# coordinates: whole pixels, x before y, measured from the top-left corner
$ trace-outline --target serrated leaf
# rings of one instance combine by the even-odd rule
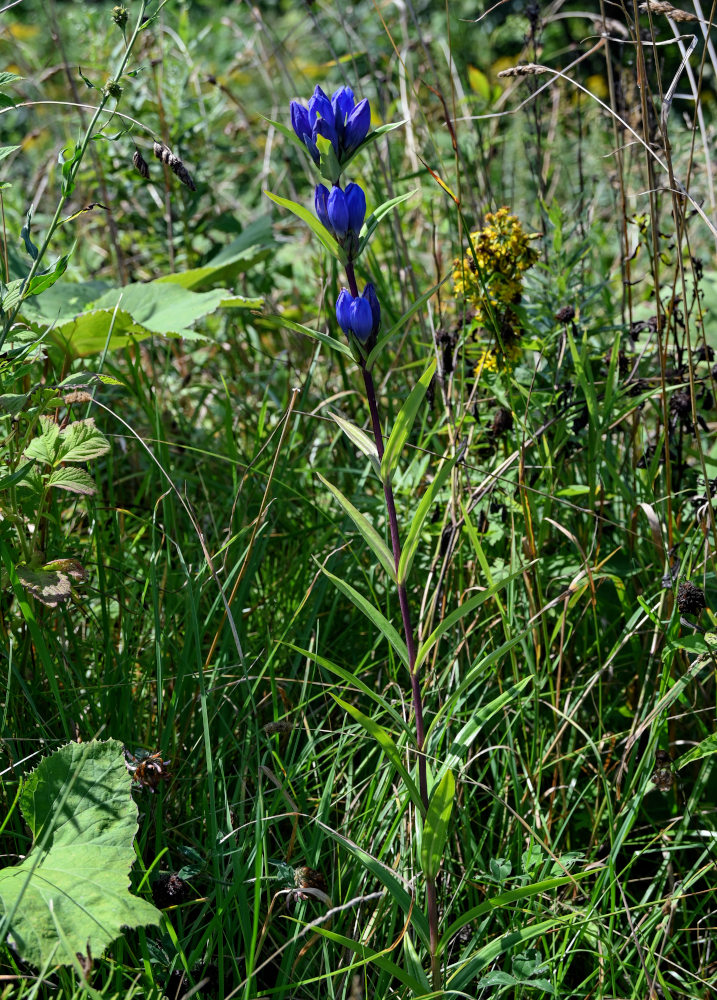
[[[353,706],[332,693],[332,696],[339,706],[360,724],[369,735],[378,743],[401,777],[414,804],[419,811],[423,809],[420,791],[405,766],[400,753],[387,731],[372,719]]]
[[[436,360],[433,359],[412,390],[402,406],[385,447],[384,454],[381,461],[381,477],[384,482],[389,482],[427,391],[436,369]]]
[[[55,462],[87,462],[106,454],[110,449],[110,444],[104,434],[96,427],[93,418],[78,420],[72,423],[62,432]]]
[[[0,397],[0,411],[11,415],[15,415],[21,411],[28,399],[28,394],[2,394]]]
[[[59,426],[49,418],[42,416],[40,420],[41,433],[31,441],[25,449],[25,456],[29,459],[34,459],[42,464],[52,465],[55,460],[60,434]]]
[[[343,494],[340,490],[318,473],[319,478],[335,497],[357,528],[366,542],[377,557],[391,579],[395,582],[396,576],[394,559],[384,541],[367,519]]]
[[[96,487],[93,479],[85,470],[74,467],[67,467],[54,470],[47,481],[48,486],[87,496],[93,496],[96,492]]]
[[[326,249],[344,266],[347,261],[346,254],[335,239],[322,224],[314,214],[303,206],[289,199],[283,198],[265,190],[264,193],[267,197],[278,205],[287,209],[303,221],[315,234]]]
[[[48,607],[56,607],[70,598],[72,590],[71,580],[67,575],[55,570],[35,569],[20,564],[16,569],[17,576],[22,586],[29,594]],[[2,885],[0,882],[0,901]],[[0,870],[0,878],[2,875],[2,870]]]
[[[424,821],[421,843],[421,864],[425,877],[434,880],[440,868],[448,835],[448,831],[455,795],[455,780],[451,770],[447,770],[432,792]]]
[[[129,871],[135,859],[133,842],[137,829],[137,807],[130,794],[131,779],[126,769],[122,744],[113,740],[105,742],[71,743],[44,760],[28,779],[19,799],[22,813],[33,835],[33,848],[21,864],[0,870],[0,923],[22,958],[37,968],[74,964],[77,953],[86,953],[89,944],[92,954],[99,957],[123,929],[159,923],[162,915],[153,905],[129,893]]]

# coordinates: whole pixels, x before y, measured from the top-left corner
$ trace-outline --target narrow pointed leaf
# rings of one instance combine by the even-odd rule
[[[389,482],[407,438],[409,434],[436,369],[436,363],[434,359],[411,391],[400,411],[386,445],[381,464],[381,474],[384,482]]]
[[[381,537],[365,516],[347,499],[339,489],[325,479],[321,474],[316,473],[324,484],[332,493],[355,525],[388,574],[391,580],[395,582],[396,576],[394,559],[387,546]]]
[[[377,447],[372,437],[371,437],[354,424],[334,411],[331,411],[331,416],[353,444],[370,459],[372,465],[379,479],[381,478],[380,464]]]
[[[406,583],[420,540],[422,528],[434,501],[453,469],[459,457],[458,456],[452,460],[444,463],[425,492],[412,519],[401,556],[397,575],[399,583]]]
[[[400,753],[387,731],[372,719],[353,706],[332,693],[332,696],[339,706],[358,722],[370,736],[374,738],[394,766],[401,777],[415,807],[420,811],[424,810],[419,790],[405,766]]]
[[[381,632],[407,667],[410,666],[406,644],[392,624],[386,619],[384,615],[356,590],[349,584],[324,568],[323,572],[354,604]]]
[[[448,836],[448,828],[451,816],[455,794],[455,781],[451,770],[447,770],[432,792],[424,822],[421,844],[421,864],[425,876],[430,879],[435,879],[440,867]]]
[[[300,204],[288,199],[283,198],[265,190],[264,195],[280,206],[286,208],[308,225],[318,238],[324,247],[344,266],[347,261],[346,254],[334,238],[310,210]]]

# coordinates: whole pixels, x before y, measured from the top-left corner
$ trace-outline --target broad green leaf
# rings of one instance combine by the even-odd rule
[[[103,433],[96,427],[93,418],[82,420],[77,420],[70,424],[61,434],[56,461],[71,462],[87,462],[106,454],[110,449],[109,442]]]
[[[367,434],[353,423],[334,411],[330,411],[330,415],[353,444],[364,454],[369,458],[376,473],[380,480],[380,465],[377,448],[374,439]]]
[[[33,848],[21,864],[0,870],[0,926],[24,960],[36,967],[72,964],[90,946],[92,954],[99,957],[123,929],[159,923],[161,914],[153,905],[129,893],[129,871],[135,859],[133,842],[137,829],[137,809],[130,792],[131,779],[126,769],[122,745],[114,739],[105,742],[71,743],[44,760],[28,778],[20,798],[21,810],[33,836]]]
[[[87,496],[95,495],[96,489],[95,482],[85,470],[74,467],[56,468],[47,480],[48,486]]]
[[[514,579],[522,575],[526,567],[521,568],[510,574],[478,594],[464,602],[444,619],[439,624],[424,641],[417,650],[415,669],[418,669],[440,637],[466,615],[474,611]]]
[[[430,511],[432,504],[451,473],[460,456],[457,456],[450,461],[445,461],[426,490],[412,518],[402,552],[397,575],[398,583],[405,583],[410,573],[412,563],[419,545],[423,525]]]
[[[440,868],[448,835],[448,830],[455,794],[455,780],[452,772],[449,768],[433,789],[424,821],[421,843],[421,864],[425,877],[434,880]]]
[[[53,465],[59,443],[60,432],[59,425],[44,415],[40,420],[41,433],[31,441],[25,449],[25,456],[29,459],[33,459],[42,464]]]
[[[21,565],[16,567],[17,576],[24,589],[43,604],[49,607],[56,607],[70,598],[72,591],[72,581],[83,582],[86,578],[85,570],[77,560],[69,559],[63,559],[49,563],[39,569],[34,569]]]
[[[388,440],[385,445],[385,449],[381,462],[381,477],[384,482],[390,482],[394,470],[422,403],[436,368],[436,360],[434,359],[411,391],[408,397],[402,406]]]
[[[294,201],[276,195],[264,190],[265,195],[278,205],[289,210],[304,222],[315,234],[326,249],[344,266],[347,261],[346,253],[339,245],[335,239],[312,212]]]
[[[272,248],[266,245],[273,241],[270,214],[265,214],[249,225],[233,240],[209,261],[202,266],[180,270],[156,279],[157,283],[167,283],[176,284],[191,290],[206,290],[220,285],[225,288],[233,283],[238,274],[247,272],[272,254]],[[247,302],[262,301],[246,299]]]
[[[34,330],[42,334],[49,327],[49,340],[60,346],[72,356],[81,356],[102,352],[107,346],[111,351],[123,348],[156,334],[189,339],[202,339],[192,328],[195,323],[217,310],[231,295],[224,289],[215,289],[204,293],[190,291],[178,285],[163,283],[158,280],[147,283],[136,283],[107,291],[90,303],[80,306],[80,311],[48,322],[41,308],[23,307],[23,314]]]
[[[73,250],[60,258],[49,268],[35,274],[22,291],[22,297],[26,298],[30,296],[38,295],[54,284],[66,271]]]
[[[0,411],[2,411],[2,415],[16,415],[23,409],[29,397],[29,394],[8,394],[0,394]]]
[[[679,770],[688,764],[692,762],[717,753],[717,733],[713,733],[675,761],[673,766],[674,770]]]
[[[422,813],[423,807],[420,792],[404,764],[400,753],[387,731],[377,723],[354,707],[332,693],[332,696],[339,706],[360,724],[368,734],[376,740],[400,775],[415,807]]]
[[[381,612],[377,609],[352,586],[322,567],[322,571],[332,583],[348,597],[354,604],[376,627],[385,637],[407,667],[409,667],[409,659],[406,645],[396,629]]]
[[[341,491],[326,480],[321,474],[316,473],[324,484],[332,493],[355,525],[391,579],[395,582],[396,578],[395,565],[393,557],[385,543],[376,530],[362,513],[345,497]]]
[[[21,148],[19,145],[15,145],[9,146],[0,147],[0,161],[4,159],[17,150]]]

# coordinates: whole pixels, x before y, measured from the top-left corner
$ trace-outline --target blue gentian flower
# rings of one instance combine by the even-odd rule
[[[348,228],[357,235],[360,231],[363,224],[366,211],[366,199],[365,194],[362,189],[358,184],[351,182],[345,187],[345,198],[348,211],[349,223]]]
[[[322,225],[330,231],[332,229],[328,214],[327,204],[329,192],[325,185],[320,184],[316,186],[315,195],[315,211],[318,218]]]
[[[347,336],[351,334],[364,346],[373,346],[380,326],[380,307],[373,284],[367,284],[362,296],[353,297],[349,291],[343,288],[339,294],[336,305],[336,316],[340,327]]]
[[[347,236],[349,228],[349,209],[344,191],[339,186],[333,186],[327,200],[327,208],[328,216],[331,226],[339,242],[343,241]]]
[[[331,142],[339,165],[345,162],[365,139],[370,126],[370,108],[368,100],[363,98],[357,105],[353,92],[349,87],[341,87],[329,97],[318,85],[308,103],[308,109],[296,100],[290,103],[291,124],[296,135],[306,147],[316,164],[320,165],[320,156],[316,141],[318,136],[323,136]]]

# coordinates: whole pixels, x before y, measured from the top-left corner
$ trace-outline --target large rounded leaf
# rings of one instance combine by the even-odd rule
[[[113,739],[105,742],[71,743],[44,760],[28,778],[20,798],[21,811],[33,834],[33,848],[21,864],[0,870],[0,928],[25,960],[38,967],[73,963],[77,953],[86,953],[89,944],[92,955],[99,955],[124,929],[159,922],[161,914],[152,904],[129,893],[129,872],[135,857],[133,841],[137,828],[137,808],[130,794],[131,780],[125,765],[122,745]]]

